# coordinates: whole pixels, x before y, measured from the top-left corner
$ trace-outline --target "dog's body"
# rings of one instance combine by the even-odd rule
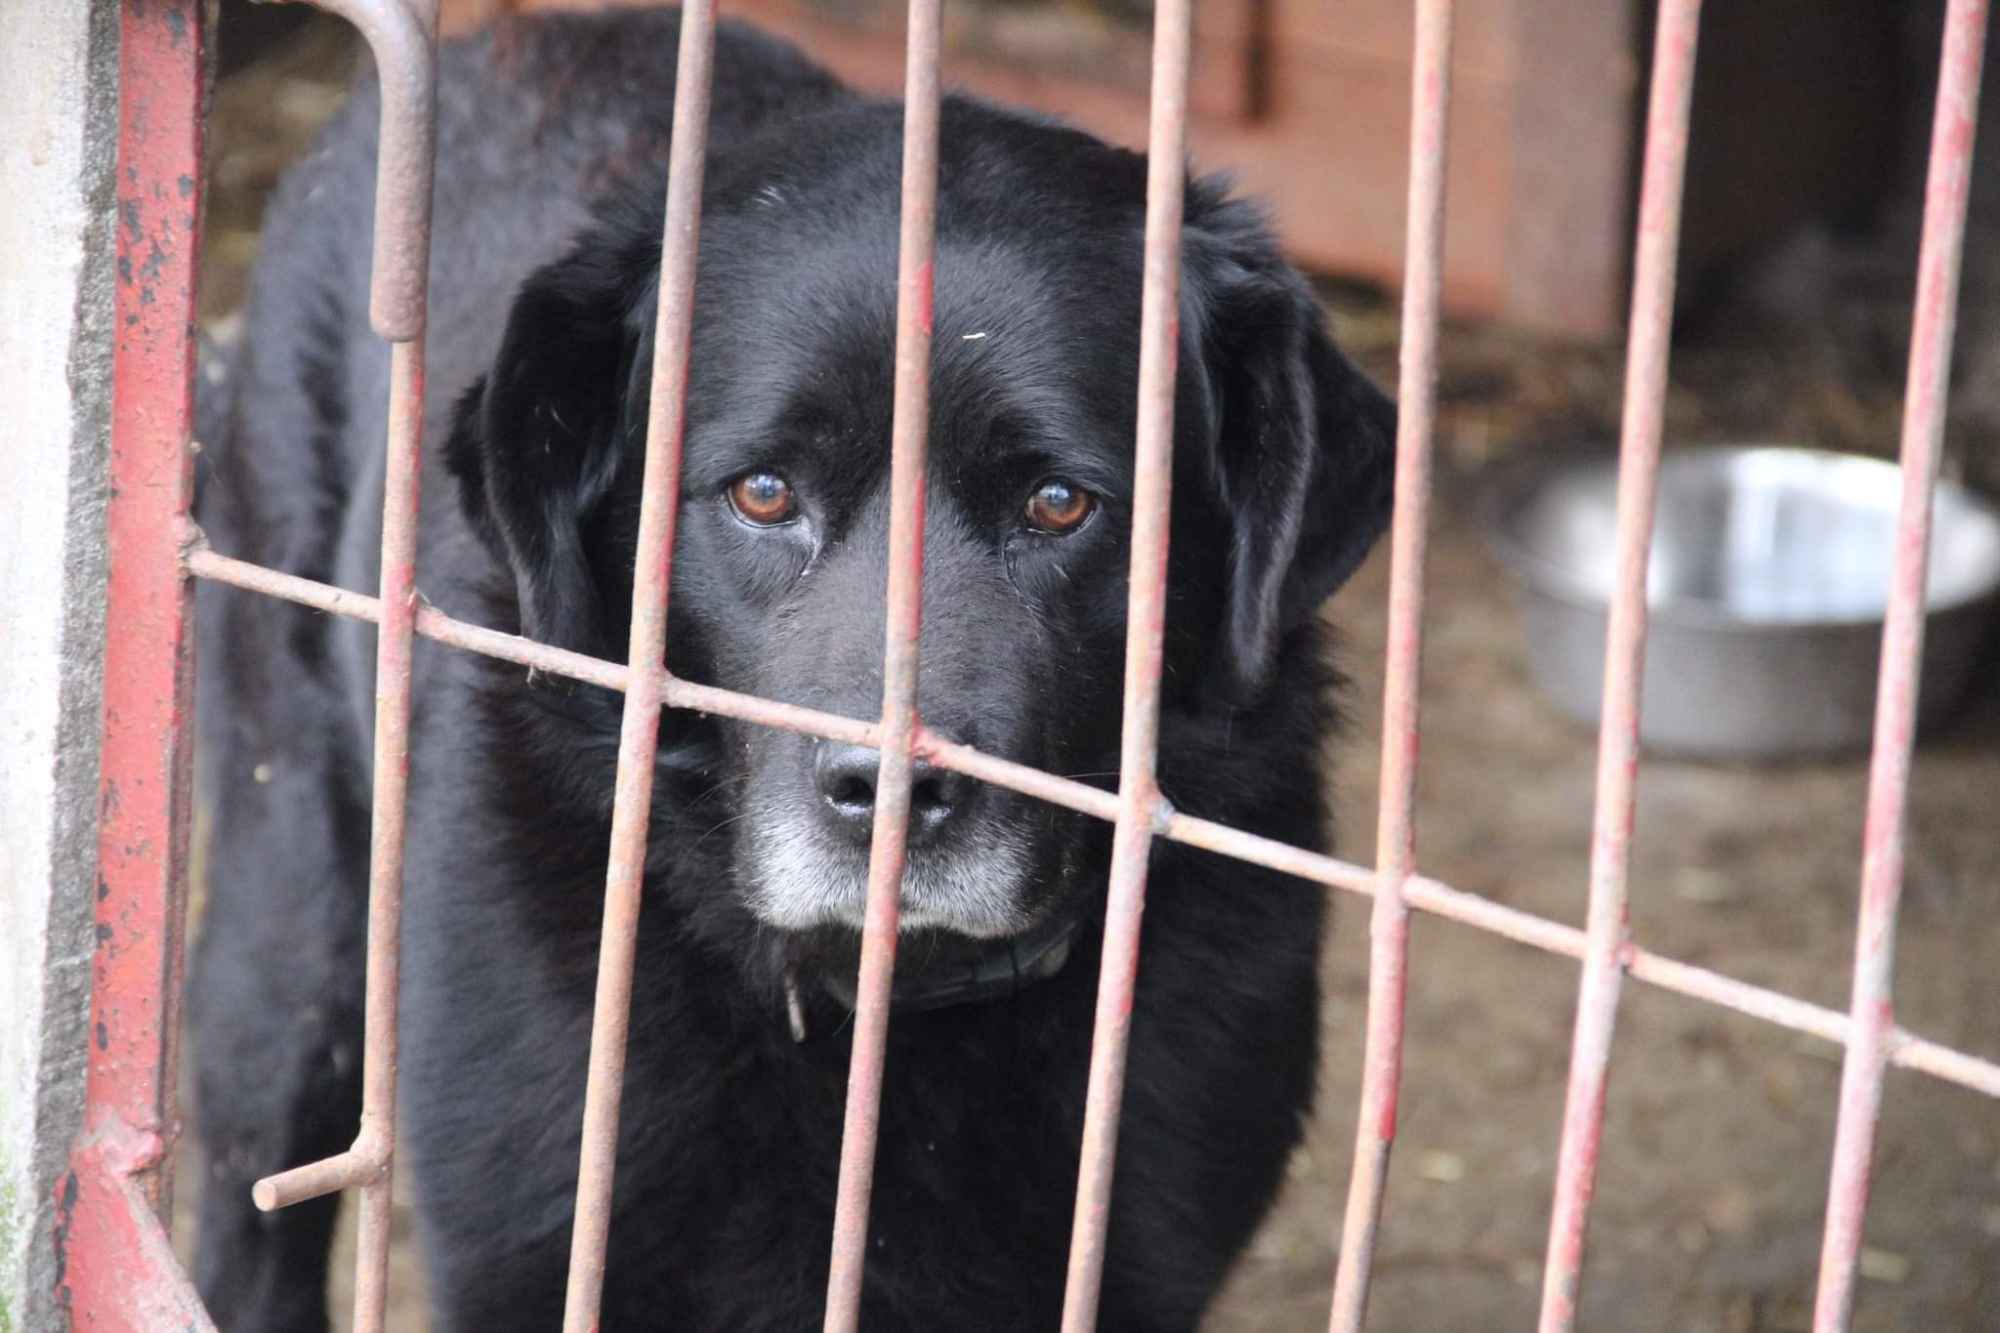
[[[444,611],[605,657],[623,657],[677,16],[655,12],[511,24],[443,53],[420,587]],[[844,1006],[872,798],[872,760],[785,734],[670,711],[663,724],[602,1326],[798,1330],[821,1319],[848,1047]],[[1050,125],[951,101],[943,126],[922,710],[929,724],[987,750],[1108,786],[1117,766],[1144,161]],[[849,95],[787,47],[727,24],[719,38],[669,662],[683,676],[862,717],[878,709],[900,110]],[[409,825],[401,1067],[405,1118],[439,1329],[551,1329],[561,1320],[618,724],[618,699],[426,644],[418,649]],[[225,1330],[320,1328],[331,1200],[261,1218],[248,1200],[256,1176],[345,1148],[358,1106],[373,633],[262,598],[208,589],[201,596],[203,772],[213,815],[210,903],[192,987],[206,1181],[198,1280]],[[869,1329],[1045,1329],[1057,1322],[1078,1154],[1109,840],[1104,825],[928,770],[919,774],[899,983],[885,1084],[863,1318]],[[1327,344],[1307,292],[1245,209],[1195,185],[1187,207],[1172,586],[1160,780],[1178,807],[1310,848],[1325,843],[1318,762],[1328,720],[1318,603],[1368,549],[1386,512],[1390,408]],[[1274,1194],[1314,1084],[1320,891],[1175,845],[1154,852],[1103,1300],[1106,1329],[1191,1329]],[[219,550],[358,589],[375,586],[388,357],[364,317],[376,97],[364,88],[273,202],[243,343],[227,372],[200,515]],[[926,1008],[927,979],[1057,931],[1068,962],[1001,997]],[[785,979],[804,995],[808,1039],[793,1040]]]

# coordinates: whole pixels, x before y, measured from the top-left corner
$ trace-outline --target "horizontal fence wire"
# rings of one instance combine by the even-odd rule
[[[1639,758],[1639,723],[1647,621],[1647,579],[1662,438],[1700,0],[1661,0],[1657,16],[1637,231],[1617,490],[1614,583],[1607,628],[1590,867],[1586,936],[1556,1172],[1540,1314],[1541,1333],[1565,1333],[1574,1326],[1587,1223],[1602,1139],[1608,1069],[1625,960],[1630,944],[1628,886]]]
[[[1411,138],[1395,480],[1377,837],[1377,886],[1371,921],[1371,950],[1363,1074],[1347,1203],[1341,1232],[1329,1327],[1332,1333],[1357,1333],[1363,1325],[1397,1113],[1402,1066],[1409,926],[1407,884],[1415,869],[1415,816],[1425,568],[1434,438],[1453,22],[1453,0],[1419,0],[1415,10],[1411,89]]]
[[[1624,970],[1637,981],[1844,1046],[1852,1023],[1848,1014],[1627,944],[1618,955]],[[1365,897],[1372,897],[1378,880],[1373,869],[1169,809],[1162,802],[1156,815],[1162,837]],[[1405,897],[1412,908],[1555,955],[1581,960],[1585,953],[1585,933],[1576,927],[1514,908],[1419,874],[1406,882]],[[456,648],[616,691],[625,690],[629,667],[459,620],[420,602],[416,620],[417,634]],[[696,683],[662,672],[662,701],[667,706],[869,747],[879,744],[879,724]],[[919,725],[914,753],[928,762],[1055,805],[1111,822],[1118,816],[1118,798],[1102,789],[990,755],[940,736]],[[360,621],[373,623],[379,615],[379,599],[217,554],[191,529],[183,558],[191,575]],[[2000,1100],[2000,1064],[1894,1027],[1886,1040],[1889,1062]]]
[[[1988,12],[1986,0],[1953,0],[1947,13],[1934,118],[1902,428],[1901,485],[1895,557],[1883,634],[1865,824],[1849,1034],[1841,1085],[1814,1320],[1817,1333],[1844,1333],[1850,1323],[1887,1057],[1894,1030],[1892,992],[1894,946],[1903,877],[1909,783],[1916,729],[1933,493],[1940,462]]]

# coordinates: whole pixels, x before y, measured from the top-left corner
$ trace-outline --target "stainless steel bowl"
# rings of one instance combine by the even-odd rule
[[[1732,447],[1669,453],[1662,464],[1655,538],[1648,570],[1649,629],[1642,699],[1641,742],[1656,750],[1706,757],[1761,758],[1840,751],[1866,746],[1871,733],[1881,635],[1895,541],[1898,471],[1875,459],[1785,447]],[[1593,723],[1600,707],[1608,604],[1614,577],[1616,460],[1602,456],[1531,466],[1501,484],[1492,495],[1489,514],[1496,550],[1519,584],[1533,677],[1561,709]],[[1964,695],[2000,598],[2000,510],[1967,489],[1945,481],[1936,495],[1919,721],[1936,721]]]

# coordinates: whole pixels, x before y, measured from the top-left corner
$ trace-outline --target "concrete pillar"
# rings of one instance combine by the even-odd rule
[[[0,0],[0,321],[0,655],[0,1333],[40,1333],[68,1326],[56,1299],[56,1202],[83,1107],[92,959],[104,594],[104,494],[110,422],[118,17],[117,0]]]

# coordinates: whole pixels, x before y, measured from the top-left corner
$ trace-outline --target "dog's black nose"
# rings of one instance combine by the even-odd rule
[[[814,763],[815,782],[831,824],[864,846],[871,837],[880,754],[872,748],[828,742],[820,744]],[[918,759],[912,761],[912,782],[909,827],[909,844],[916,845],[933,836],[965,803],[972,789],[972,779]]]

